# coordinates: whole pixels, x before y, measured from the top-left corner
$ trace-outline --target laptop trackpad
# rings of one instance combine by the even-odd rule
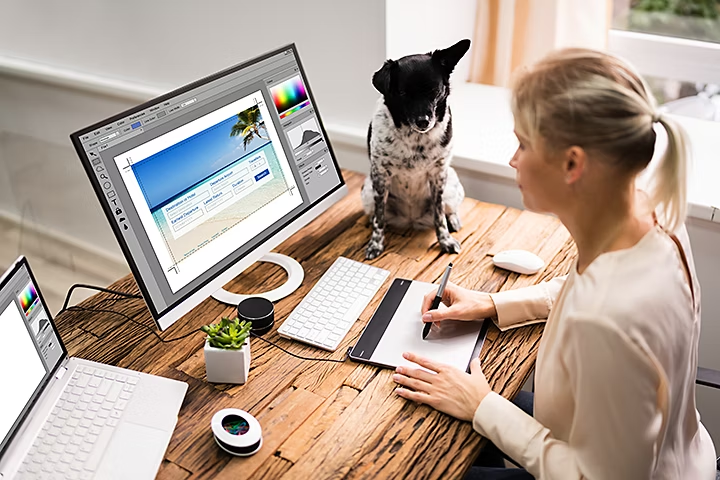
[[[168,432],[149,427],[121,421],[113,435],[96,474],[96,478],[119,479],[153,479],[156,475],[170,440]]]

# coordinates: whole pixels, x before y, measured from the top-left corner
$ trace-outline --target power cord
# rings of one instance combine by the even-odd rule
[[[161,343],[170,343],[184,339],[194,334],[202,331],[201,329],[197,329],[179,337],[171,339],[164,339],[150,327],[134,319],[128,315],[114,310],[98,308],[89,308],[78,306],[73,306],[65,308],[68,311],[83,311],[114,314],[122,317],[135,324],[144,328],[154,335]]]
[[[344,363],[347,359],[349,355],[349,348],[343,359],[339,360],[335,359],[329,359],[313,357],[306,357],[295,354],[290,352],[282,347],[271,341],[263,338],[256,334],[251,331],[250,333],[252,337],[259,339],[279,349],[287,354],[302,360],[311,361],[340,363]]]
[[[161,343],[172,343],[186,338],[203,330],[199,329],[194,330],[184,335],[171,339],[163,339],[154,329],[124,313],[109,309],[94,307],[90,308],[78,306],[68,306],[69,300],[73,292],[77,288],[84,288],[112,294],[126,298],[140,299],[142,296],[85,284],[75,284],[70,287],[67,293],[62,309],[58,312],[58,315],[66,311],[82,311],[102,313],[108,313],[120,316],[131,322],[144,328],[154,335]],[[347,359],[349,355],[349,348],[342,360],[312,357],[306,357],[295,354],[271,341],[261,337],[251,331],[251,336],[269,344],[289,355],[302,360],[307,361],[327,362],[336,363],[344,363]],[[117,302],[120,298],[110,298],[102,300],[102,302]]]
[[[96,286],[85,284],[75,284],[70,287],[67,293],[63,306],[59,313],[61,313],[67,309],[71,296],[75,289],[79,288],[83,288],[102,292],[109,293],[123,297],[130,298],[137,298],[141,300],[142,296],[135,294],[131,294],[127,293]]]

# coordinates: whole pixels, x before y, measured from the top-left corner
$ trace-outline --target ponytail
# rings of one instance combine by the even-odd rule
[[[651,207],[653,211],[657,210],[663,227],[672,233],[684,223],[687,212],[687,172],[690,161],[688,147],[689,142],[685,130],[673,119],[665,115],[656,115],[654,119],[662,125],[667,133],[667,147],[653,175],[651,182]]]

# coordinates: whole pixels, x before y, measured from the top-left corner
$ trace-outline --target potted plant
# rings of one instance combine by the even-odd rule
[[[224,316],[219,323],[206,325],[201,328],[207,335],[204,351],[207,378],[208,382],[217,383],[225,383],[244,384],[247,380],[250,364],[250,345],[249,338],[251,327],[251,322],[241,321],[237,318],[231,320]]]

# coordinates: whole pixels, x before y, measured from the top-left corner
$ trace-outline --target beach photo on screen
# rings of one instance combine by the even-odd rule
[[[259,108],[253,106],[133,165],[133,170],[154,220],[161,232],[175,262],[179,263],[287,191],[289,187],[279,163]]]

